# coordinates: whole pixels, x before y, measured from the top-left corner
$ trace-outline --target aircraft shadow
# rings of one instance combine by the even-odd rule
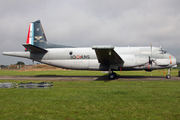
[[[166,77],[164,76],[123,76],[117,75],[116,78],[111,80],[111,78],[110,80],[107,73],[106,75],[100,76],[69,76],[55,75],[37,75],[34,77],[44,77],[59,78],[57,77],[66,78],[75,78],[81,80],[89,80],[100,81],[104,81],[108,82],[106,81],[121,80],[132,80],[137,79],[135,80],[142,79],[140,80],[149,78],[151,79],[152,77],[152,79],[157,78],[162,79],[166,79]]]
[[[117,75],[116,78],[111,80],[111,78],[110,80],[108,76],[98,76],[96,80],[94,81],[107,81],[120,80],[136,80],[134,79],[138,80],[139,79],[140,80],[145,79],[149,78],[147,79],[152,79],[156,78],[161,79],[166,79],[166,77],[164,76],[123,76]]]

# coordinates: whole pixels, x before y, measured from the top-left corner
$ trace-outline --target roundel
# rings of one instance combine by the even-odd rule
[[[76,58],[79,59],[82,57],[79,55],[77,55]]]

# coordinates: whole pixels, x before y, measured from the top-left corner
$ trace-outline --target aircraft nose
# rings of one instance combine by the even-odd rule
[[[172,65],[176,65],[177,63],[177,61],[175,57],[173,56],[171,57],[172,63]]]

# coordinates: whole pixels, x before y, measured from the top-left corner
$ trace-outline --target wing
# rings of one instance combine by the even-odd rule
[[[94,49],[96,53],[99,63],[111,65],[115,64],[119,64],[124,63],[124,61],[114,50],[114,46],[93,46],[92,49]]]

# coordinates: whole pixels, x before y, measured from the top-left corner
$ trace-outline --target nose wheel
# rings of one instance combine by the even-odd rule
[[[168,69],[168,75],[166,75],[166,78],[169,79],[171,78],[170,72],[171,74],[171,69]]]
[[[171,75],[167,74],[169,75],[166,75],[166,78],[169,79],[171,78]]]

